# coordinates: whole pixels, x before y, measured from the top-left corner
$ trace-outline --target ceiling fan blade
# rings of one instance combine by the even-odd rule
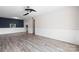
[[[30,10],[36,12],[38,12],[36,10],[32,9]]]
[[[30,13],[27,13],[22,16],[25,16],[29,14]]]
[[[25,11],[29,11],[28,10],[36,12],[36,10],[32,9],[25,9]]]

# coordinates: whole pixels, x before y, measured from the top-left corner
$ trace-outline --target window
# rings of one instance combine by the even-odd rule
[[[12,23],[8,25],[11,27],[9,28],[16,28],[16,24]]]

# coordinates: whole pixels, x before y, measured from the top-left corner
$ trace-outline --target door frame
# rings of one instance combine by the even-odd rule
[[[33,35],[35,35],[35,20],[32,16],[33,24]]]

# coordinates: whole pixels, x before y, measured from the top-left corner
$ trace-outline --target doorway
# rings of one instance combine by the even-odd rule
[[[26,25],[26,33],[28,33],[28,25]]]

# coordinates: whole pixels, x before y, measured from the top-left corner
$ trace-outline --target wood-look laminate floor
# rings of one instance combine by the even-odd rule
[[[72,44],[60,41],[56,40],[43,37],[35,35],[23,33],[17,33],[15,34],[10,34],[4,35],[0,35],[0,52],[78,52],[79,50],[79,46],[77,45]]]

